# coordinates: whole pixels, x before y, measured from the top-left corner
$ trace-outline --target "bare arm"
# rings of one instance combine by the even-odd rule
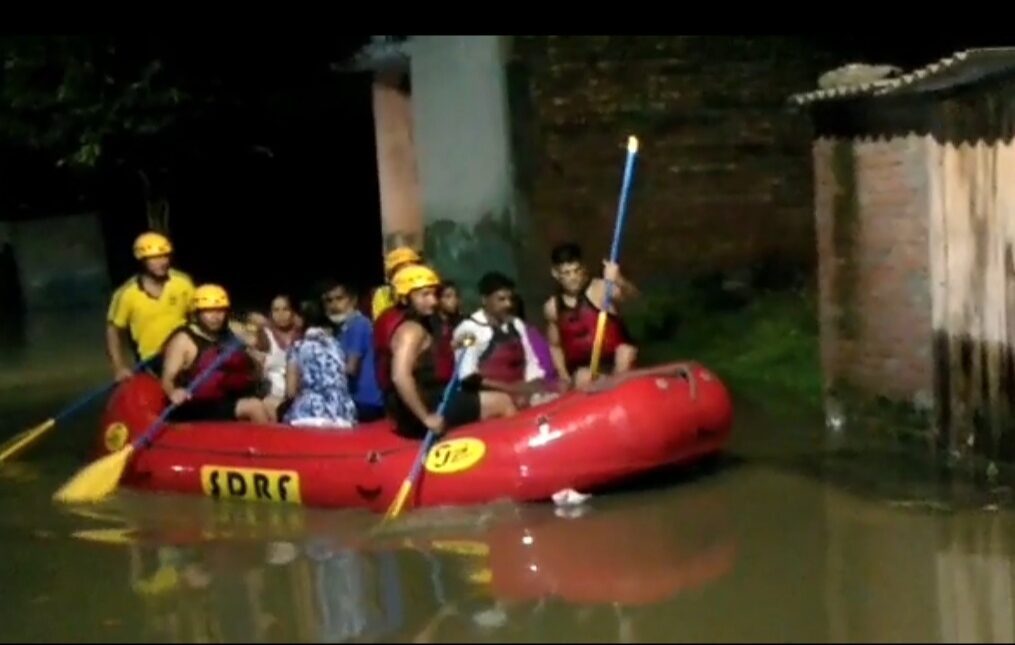
[[[639,297],[642,294],[636,285],[621,274],[618,274],[616,283],[619,299],[626,300]]]
[[[430,413],[420,395],[412,371],[425,339],[425,332],[417,323],[409,323],[400,325],[392,340],[392,381],[399,396],[409,409],[422,421],[426,419]]]
[[[611,300],[615,302],[623,302],[640,296],[640,290],[620,273],[618,268],[611,296]],[[589,297],[600,309],[605,299],[606,287],[606,281],[602,278],[594,278],[591,283],[589,289],[590,292]]]
[[[182,370],[186,369],[193,360],[192,353],[196,353],[193,343],[185,334],[178,333],[166,344],[163,360],[161,384],[166,395],[172,398],[174,391],[179,389],[175,383]]]
[[[559,378],[566,381],[570,381],[571,377],[567,369],[565,357],[561,344],[561,340],[559,330],[557,324],[557,313],[555,300],[551,297],[544,306],[544,317],[547,322],[546,336],[550,349],[553,362],[557,370]]]
[[[115,377],[120,378],[123,372],[129,372],[130,368],[127,365],[123,355],[123,339],[125,331],[111,323],[107,323],[106,330],[106,342],[107,354],[110,360]]]
[[[289,361],[286,370],[286,397],[291,399],[296,397],[299,391],[301,382],[301,374],[298,365],[296,361]]]

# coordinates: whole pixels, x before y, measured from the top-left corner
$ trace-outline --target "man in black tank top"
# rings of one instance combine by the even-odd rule
[[[481,411],[478,392],[461,389],[455,393],[443,416],[436,414],[445,389],[437,375],[435,356],[436,341],[433,322],[437,304],[437,289],[440,283],[438,275],[430,268],[419,264],[401,269],[392,279],[396,297],[406,308],[405,318],[396,328],[391,340],[391,363],[390,370],[393,389],[388,392],[386,406],[389,416],[395,421],[397,431],[404,436],[422,438],[430,430],[439,434],[450,428],[479,420]]]

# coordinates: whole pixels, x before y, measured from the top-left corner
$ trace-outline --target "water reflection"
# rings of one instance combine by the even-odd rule
[[[660,505],[634,504],[613,504],[571,519],[562,519],[548,506],[519,508],[516,517],[502,520],[479,536],[456,540],[434,536],[412,540],[422,549],[457,556],[473,582],[487,586],[494,597],[511,602],[557,598],[573,604],[618,603],[626,606],[664,601],[683,590],[697,588],[730,571],[737,552],[728,516],[719,496],[701,494],[681,505],[681,514],[694,520],[686,524],[675,522],[672,509]]]
[[[379,518],[362,512],[328,511],[121,491],[105,503],[80,509],[52,505],[50,495],[81,464],[67,449],[93,435],[95,418],[66,425],[28,459],[0,468],[0,579],[5,584],[0,616],[8,640],[203,642],[237,641],[562,642],[571,639],[604,642],[969,641],[1012,642],[1015,631],[1012,558],[1015,552],[1015,517],[1011,492],[976,496],[868,441],[828,450],[804,422],[767,427],[742,406],[733,461],[704,476],[670,483],[658,490],[598,496],[585,509],[560,517],[552,506],[495,505],[468,509],[434,509],[408,514],[382,536],[370,534]],[[7,408],[0,417],[0,434],[16,429]],[[37,421],[46,411],[31,409],[28,421]]]
[[[940,631],[942,640],[953,642],[1015,642],[1015,597],[1013,593],[1012,535],[1010,523],[993,513],[969,518],[963,523],[953,522],[946,528],[936,555],[938,602],[941,612]]]
[[[897,505],[864,503],[837,493],[830,493],[827,598],[832,640],[848,641],[880,639],[946,642],[1015,642],[1015,596],[1013,590],[1015,541],[1012,515],[995,507],[945,510],[936,505],[932,510],[899,511]]]
[[[156,640],[210,642],[242,640],[262,642],[291,638],[321,642],[360,640],[457,640],[471,633],[484,638],[540,639],[549,622],[598,632],[605,616],[620,641],[634,639],[635,628],[624,612],[625,608],[664,602],[685,591],[702,588],[731,572],[738,552],[722,495],[715,491],[681,493],[680,507],[693,523],[674,522],[672,506],[606,499],[572,517],[560,518],[551,506],[502,506],[471,510],[440,510],[418,513],[388,534],[372,535],[377,517],[358,513],[331,513],[254,504],[191,504],[188,513],[174,513],[164,506],[157,510],[139,500],[118,500],[118,507],[85,511],[91,522],[118,520],[121,526],[90,527],[73,531],[75,539],[124,550],[129,562],[129,589],[146,604],[147,637]]]

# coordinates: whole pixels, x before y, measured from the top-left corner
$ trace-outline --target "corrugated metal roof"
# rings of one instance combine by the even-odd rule
[[[793,105],[802,106],[814,103],[852,98],[930,92],[975,82],[992,75],[1015,71],[1015,47],[973,49],[960,52],[929,65],[898,77],[854,85],[846,85],[793,95],[789,100]]]
[[[365,45],[349,59],[332,65],[332,69],[339,72],[362,71],[382,71],[386,69],[404,69],[408,67],[410,55],[408,36],[371,36],[371,42]]]

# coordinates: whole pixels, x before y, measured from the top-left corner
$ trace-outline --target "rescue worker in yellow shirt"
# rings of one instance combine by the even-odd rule
[[[194,285],[189,275],[171,268],[172,243],[165,235],[147,231],[136,238],[133,249],[134,255],[140,264],[140,270],[113,293],[107,317],[106,346],[116,380],[129,378],[133,372],[130,359],[123,354],[123,339],[129,338],[137,361],[146,361],[158,355],[166,340],[173,331],[186,324],[188,309],[194,290]],[[159,370],[156,365],[153,369],[157,374]]]

